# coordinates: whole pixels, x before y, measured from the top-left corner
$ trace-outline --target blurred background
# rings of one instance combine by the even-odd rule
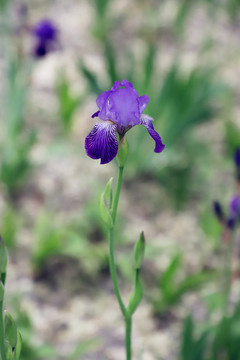
[[[133,338],[134,359],[155,360],[240,360],[239,342],[240,338],[239,287],[238,252],[234,251],[232,285],[230,303],[236,322],[221,323],[224,292],[221,281],[226,248],[221,235],[223,230],[212,210],[212,202],[219,199],[226,209],[236,189],[233,155],[240,142],[240,125],[239,118],[240,0],[38,0],[1,0],[0,54],[0,127],[0,231],[9,252],[9,261],[5,305],[12,313],[23,336],[22,360],[60,359],[119,360],[124,358],[124,326],[112,288],[108,265],[107,232],[98,215],[99,197],[109,177],[116,178],[117,168],[114,161],[104,166],[86,156],[84,148],[84,139],[96,122],[90,116],[97,110],[96,97],[103,91],[110,89],[114,80],[130,80],[140,95],[146,94],[151,98],[145,112],[154,118],[154,127],[159,132],[166,147],[162,154],[153,153],[154,143],[143,127],[136,127],[127,134],[130,150],[120,202],[116,249],[120,283],[126,300],[131,290],[134,274],[132,257],[133,247],[140,232],[144,229],[147,245],[142,274],[145,292],[143,302],[134,317]]]

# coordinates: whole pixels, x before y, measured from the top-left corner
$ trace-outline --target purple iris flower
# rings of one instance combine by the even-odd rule
[[[117,133],[120,140],[124,137],[125,133],[133,127],[137,125],[143,125],[148,131],[150,135],[155,141],[155,147],[154,151],[158,153],[162,152],[165,146],[162,141],[158,133],[155,131],[152,123],[153,119],[149,116],[142,113],[148,104],[149,98],[146,94],[139,97],[138,92],[134,89],[132,84],[126,80],[122,80],[121,82],[115,81],[111,90],[106,91],[99,95],[96,101],[99,110],[92,115],[92,118],[99,117],[103,122],[96,124],[85,140],[85,148],[88,156],[94,159],[101,159],[101,164],[105,164],[111,161],[118,154],[118,144]]]
[[[37,23],[32,30],[32,33],[36,39],[36,43],[34,49],[33,54],[36,58],[40,58],[43,57],[53,49],[57,43],[58,39],[58,31],[56,27],[53,23],[53,22],[47,19],[44,19]]]

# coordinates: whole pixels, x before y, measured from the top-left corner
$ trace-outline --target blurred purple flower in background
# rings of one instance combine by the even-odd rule
[[[224,222],[225,220],[225,216],[221,205],[218,201],[214,201],[213,204],[213,210],[216,216],[220,222]]]
[[[105,164],[111,161],[118,154],[118,146],[117,133],[119,136],[120,140],[124,137],[125,133],[133,127],[137,125],[143,125],[148,131],[150,135],[155,141],[155,152],[160,153],[165,147],[158,133],[155,131],[152,123],[153,119],[149,116],[142,113],[148,104],[149,98],[146,94],[139,97],[138,92],[134,89],[132,84],[126,80],[122,80],[121,82],[115,81],[111,90],[106,91],[99,95],[96,101],[99,110],[91,116],[92,118],[97,117],[104,121],[101,123],[97,123],[86,138],[85,143],[86,154],[93,159],[101,159],[101,164]]]
[[[240,167],[240,148],[237,148],[235,152],[234,159],[236,167]]]
[[[36,43],[33,52],[34,57],[39,58],[43,57],[51,51],[55,49],[57,44],[58,44],[58,31],[56,27],[52,21],[47,19],[44,19],[39,22],[33,27],[32,32],[33,35],[36,39]]]
[[[236,177],[238,182],[240,182],[240,148],[238,147],[235,152],[234,156],[234,160],[236,168]]]

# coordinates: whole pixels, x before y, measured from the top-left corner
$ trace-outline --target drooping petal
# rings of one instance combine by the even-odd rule
[[[86,152],[88,156],[94,159],[101,159],[101,164],[105,164],[109,162],[117,155],[118,149],[118,145],[117,138],[116,134],[117,126],[107,121],[105,122],[96,124],[92,130],[86,138],[85,142],[85,146]]]
[[[155,131],[152,122],[153,120],[154,119],[149,116],[145,114],[142,114],[140,120],[140,124],[146,127],[151,137],[154,139],[155,143],[155,147],[154,151],[157,153],[158,153],[162,152],[165,147],[165,146],[162,142],[160,135]]]
[[[140,96],[138,100],[139,102],[139,106],[140,114],[144,111],[149,101],[149,97],[147,95],[144,95]]]

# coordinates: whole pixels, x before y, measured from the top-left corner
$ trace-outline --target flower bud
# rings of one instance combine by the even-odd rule
[[[13,360],[18,360],[20,357],[20,355],[22,347],[22,339],[21,335],[19,331],[17,331],[17,343],[14,351],[14,355]]]
[[[216,216],[220,222],[223,222],[225,219],[224,213],[221,205],[218,201],[214,201],[213,204],[213,209]]]
[[[106,185],[103,193],[104,199],[106,203],[110,210],[111,210],[112,206],[112,200],[113,196],[112,191],[112,184],[113,178],[112,176]]]
[[[117,158],[119,166],[119,167],[123,167],[125,164],[127,160],[128,155],[129,147],[127,140],[125,137],[122,137],[119,142],[118,152],[117,154]]]
[[[15,348],[17,343],[18,338],[18,334],[16,325],[11,315],[7,312],[5,312],[4,319],[5,334],[6,338],[9,342],[12,348]]]
[[[231,231],[233,231],[235,228],[236,221],[235,217],[229,217],[227,221],[227,225],[226,223],[228,229]]]
[[[129,302],[127,309],[127,312],[129,316],[132,316],[134,312],[135,312],[141,301],[143,296],[143,289],[141,281],[139,275],[139,269],[137,269],[136,272],[136,278],[134,290],[132,294],[130,295]]]
[[[134,250],[134,257],[135,269],[140,269],[142,263],[144,258],[145,246],[145,241],[144,232],[141,232],[141,233],[136,243]]]

